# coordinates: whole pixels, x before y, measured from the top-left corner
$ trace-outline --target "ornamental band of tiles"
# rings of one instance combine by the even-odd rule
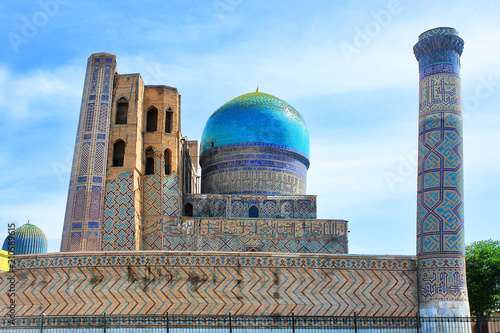
[[[451,28],[436,28],[423,33],[414,47],[414,52],[419,64],[420,81],[419,116],[417,211],[417,246],[419,285],[419,311],[422,316],[465,316],[469,315],[464,252],[463,187],[463,154],[460,67],[460,59],[463,49],[463,41],[456,30]]]

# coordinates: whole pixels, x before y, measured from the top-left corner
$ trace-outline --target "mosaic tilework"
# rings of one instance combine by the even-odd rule
[[[214,199],[213,202],[212,216],[215,217],[225,217],[226,215],[226,200],[220,199]]]
[[[456,29],[448,27],[441,27],[439,28],[435,28],[427,31],[423,33],[419,36],[419,41],[425,38],[435,36],[449,35],[458,36],[458,32]]]
[[[179,190],[179,183],[178,176],[174,173],[162,179],[162,195],[163,195],[162,199],[163,215],[166,216],[179,216],[179,199],[180,195]]]
[[[148,175],[143,178],[143,216],[157,216],[161,215],[161,177],[157,173],[153,175]]]
[[[101,187],[99,186],[93,186],[91,194],[91,198],[90,202],[89,213],[88,212],[89,219],[98,220],[100,219],[102,210],[101,207]]]
[[[174,218],[165,217],[145,219],[143,235],[144,249],[153,249],[153,243],[160,245],[158,237],[164,237],[163,244],[159,249],[181,251],[231,251],[242,252],[251,250],[267,252],[310,253],[347,253],[347,222],[342,220],[303,220],[299,221],[272,219],[183,218]]]
[[[134,220],[135,209],[133,181],[133,175],[130,173],[123,173],[116,179],[107,181],[103,216],[102,240],[101,251],[108,251],[135,250],[135,218]]]
[[[463,41],[457,36],[457,32],[450,28],[438,28],[422,34],[414,49],[420,68],[419,156],[418,161],[417,210],[417,252],[420,268],[419,272],[420,296],[422,302],[443,301],[456,301],[467,302],[467,294],[464,259],[465,244],[463,234],[463,172],[462,121],[460,101],[461,90],[459,72],[460,64],[459,60],[463,47]]]
[[[95,250],[96,244],[100,244],[100,235],[94,230],[101,228],[102,213],[104,197],[103,192],[107,161],[107,150],[110,113],[109,98],[113,89],[112,83],[114,78],[116,63],[114,55],[103,53],[91,55],[88,62],[81,105],[79,125],[77,135],[71,175],[67,209],[63,230],[61,246],[61,251],[76,251]],[[82,223],[72,223],[76,220]],[[87,236],[92,238],[87,241]],[[97,242],[93,237],[98,237]],[[74,235],[79,235],[80,239]]]
[[[420,81],[420,109],[421,115],[439,110],[444,110],[448,111],[453,110],[460,111],[460,106],[459,91],[461,90],[459,77],[455,75],[445,74],[437,75],[429,76]]]
[[[39,315],[43,312],[50,316],[80,314],[95,315],[104,313],[111,314],[196,314],[279,315],[342,315],[393,316],[415,315],[417,310],[415,261],[413,257],[318,255],[299,254],[293,257],[276,255],[247,253],[238,255],[217,253],[161,252],[144,253],[132,252],[68,255],[55,254],[23,257],[16,260],[16,275],[21,278],[16,286],[16,316]],[[0,274],[0,289],[8,285],[7,274]],[[5,310],[5,303],[1,302],[0,310]]]
[[[200,199],[202,200],[197,200],[193,208],[193,216],[205,217],[209,217],[210,215],[209,208],[209,204],[208,200]]]
[[[200,164],[202,168],[202,193],[233,194],[241,194],[294,195],[306,193],[306,176],[309,162],[306,157],[287,148],[275,145],[259,143],[243,143],[241,144],[216,147],[204,152],[200,158]]]
[[[248,195],[232,195],[210,194],[185,194],[183,197],[183,206],[189,203],[193,205],[193,217],[249,217],[249,209],[253,204],[259,209],[259,217],[266,218],[308,219],[316,219],[316,196],[310,195],[282,196]],[[226,213],[226,207],[230,208]]]
[[[281,206],[281,216],[286,219],[290,219],[293,218],[293,205],[291,201],[290,201],[284,200],[286,201],[282,201]]]
[[[243,217],[244,215],[244,211],[243,206],[244,206],[242,201],[233,201],[231,204],[231,216],[234,217]]]

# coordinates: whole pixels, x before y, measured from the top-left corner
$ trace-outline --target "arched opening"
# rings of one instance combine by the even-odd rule
[[[258,218],[259,216],[259,212],[258,208],[254,205],[252,205],[249,209],[249,217],[254,218]]]
[[[164,154],[165,175],[170,175],[171,173],[171,153],[169,149],[165,149]]]
[[[119,140],[114,143],[113,154],[112,166],[114,167],[118,167],[123,166],[124,161],[125,149],[125,143],[123,140]]]
[[[148,148],[146,151],[146,170],[145,174],[148,175],[153,174],[155,173],[154,160],[154,152],[153,148]]]
[[[173,113],[171,107],[167,108],[165,116],[165,132],[167,133],[171,133],[172,131],[172,119]]]
[[[186,203],[184,206],[184,216],[192,217],[193,215],[193,205],[190,203]]]
[[[153,132],[157,131],[157,127],[158,111],[156,108],[151,108],[147,113],[146,131],[149,132]]]
[[[128,106],[128,101],[123,97],[116,102],[116,117],[115,124],[127,124]]]

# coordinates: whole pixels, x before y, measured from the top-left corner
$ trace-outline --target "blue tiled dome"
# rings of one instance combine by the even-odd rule
[[[47,253],[47,238],[45,234],[41,229],[34,225],[28,222],[16,229],[14,233],[15,243],[13,247],[13,251],[15,255],[26,254],[32,254]],[[9,237],[8,235],[3,244],[2,250],[9,251]]]
[[[201,186],[201,193],[234,194],[295,195],[306,194],[306,176],[309,165],[309,136],[307,127],[301,115],[289,104],[271,95],[257,91],[243,95],[228,102],[215,111],[208,120],[202,135],[201,144],[200,165],[202,169]]]
[[[309,136],[307,127],[301,115],[291,106],[282,100],[271,95],[257,91],[240,96],[226,103],[213,113],[207,122],[202,135],[201,144],[201,154],[211,148],[234,144],[255,143],[263,143],[286,147],[292,150],[296,150],[307,158],[309,157]]]

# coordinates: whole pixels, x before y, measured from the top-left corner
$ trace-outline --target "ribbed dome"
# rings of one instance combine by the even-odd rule
[[[45,234],[41,229],[34,225],[28,222],[16,229],[14,233],[15,245],[11,248],[15,255],[26,254],[32,254],[47,253],[47,238]],[[9,252],[9,237],[8,235],[4,242],[2,249]]]
[[[291,106],[282,100],[268,94],[257,92],[243,95],[228,102],[215,111],[209,119],[202,134],[200,164],[202,169],[201,186],[201,193],[231,194],[300,195],[306,194],[306,178],[309,165],[309,136],[306,124],[300,114]]]
[[[201,153],[215,147],[237,144],[252,143],[263,143],[286,147],[296,151],[307,158],[309,157],[309,136],[307,127],[301,115],[291,106],[282,100],[271,95],[257,91],[240,96],[226,103],[213,113],[207,122],[202,135],[201,144]]]

